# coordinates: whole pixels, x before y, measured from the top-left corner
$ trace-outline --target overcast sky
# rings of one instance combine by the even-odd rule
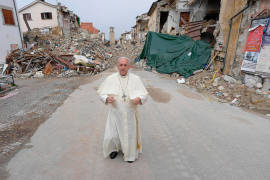
[[[82,22],[93,22],[95,27],[101,31],[106,33],[106,39],[108,39],[109,27],[114,25],[115,29],[116,37],[119,38],[120,34],[126,31],[130,31],[130,28],[136,24],[136,16],[149,11],[151,4],[156,0],[58,0],[60,2],[66,6],[80,17]],[[20,8],[30,3],[35,0],[16,0],[19,8]],[[45,0],[45,1],[53,4],[57,4],[57,0],[49,0]]]

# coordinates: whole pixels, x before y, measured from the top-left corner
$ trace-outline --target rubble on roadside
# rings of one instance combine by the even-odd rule
[[[24,35],[29,48],[23,49],[18,49],[14,51],[8,56],[6,60],[9,66],[8,74],[14,74],[14,77],[23,78],[27,78],[31,77],[40,78],[47,76],[64,77],[68,77],[81,74],[96,74],[110,67],[113,62],[112,47],[107,47],[98,39],[91,39],[90,34],[83,31],[77,32],[72,32],[70,37],[59,36],[52,32],[44,34],[41,30],[36,29]]]
[[[232,77],[227,75],[217,74],[213,72],[207,71],[202,72],[194,75],[186,79],[186,83],[185,84],[191,87],[195,88],[200,92],[207,94],[214,98],[218,101],[222,103],[229,103],[232,105],[246,108],[262,112],[269,112],[270,108],[270,93],[269,89],[263,89],[263,86],[259,85],[250,86],[250,82],[246,84],[239,80],[237,80]],[[255,80],[254,84],[258,84]]]
[[[230,76],[221,74],[217,71],[207,70],[199,70],[194,72],[192,76],[185,78],[177,73],[167,74],[168,78],[174,79],[179,84],[184,84],[188,86],[196,89],[200,92],[212,99],[222,103],[228,103],[234,106],[241,107],[256,111],[265,114],[269,114],[270,108],[270,78],[265,78],[263,79],[259,76],[245,74],[244,80],[238,80]],[[156,72],[154,68],[153,69],[146,64],[146,60],[142,59],[136,63],[137,66],[147,71]]]

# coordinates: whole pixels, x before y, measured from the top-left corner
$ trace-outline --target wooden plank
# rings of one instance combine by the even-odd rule
[[[190,25],[195,24],[202,24],[206,22],[204,21],[195,21],[187,23]]]
[[[197,31],[202,29],[202,26],[198,26],[190,29],[188,29],[188,34],[190,32]]]
[[[185,34],[190,37],[194,37],[199,36],[201,35],[200,31],[196,31],[192,32]]]
[[[34,58],[31,58],[33,59],[29,59],[31,60],[29,61],[27,66],[26,67],[24,71],[24,73],[26,73],[32,62]]]
[[[246,4],[246,0],[223,0],[221,5],[220,18],[221,29],[223,34],[223,46],[226,47],[226,44],[229,32],[229,21],[231,17],[242,9],[243,9]],[[230,74],[231,70],[233,64],[236,51],[237,43],[238,43],[239,31],[242,19],[242,14],[241,14],[233,20],[231,31],[231,33],[227,53],[226,61],[225,65],[224,74]]]

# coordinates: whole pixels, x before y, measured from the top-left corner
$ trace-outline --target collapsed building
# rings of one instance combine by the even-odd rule
[[[135,38],[136,42],[141,43],[143,43],[145,39],[146,35],[148,31],[148,27],[149,15],[148,17],[147,13],[145,13],[141,15],[136,17],[136,29]]]
[[[59,24],[60,29],[64,35],[69,36],[71,31],[75,31],[79,29],[80,27],[80,20],[79,16],[78,16],[67,8],[66,6],[61,5],[61,3],[58,3],[57,8],[58,6],[58,14]]]
[[[179,83],[186,82],[187,85],[197,88],[198,90],[215,96],[221,102],[229,102],[234,105],[268,112],[270,105],[270,17],[270,0],[184,0],[158,0],[153,2],[148,12],[149,19],[148,23],[149,37],[147,35],[146,45],[139,58],[143,59],[139,64],[147,70],[156,71],[160,73],[164,73],[174,77],[184,76],[186,78],[178,79]],[[200,54],[201,53],[193,54],[198,47],[188,49],[191,42],[194,43],[191,39],[196,41],[195,45],[203,42],[198,40],[202,40],[210,45],[211,50],[206,62],[204,60],[197,69],[189,63],[199,63],[199,58],[195,61],[186,60]],[[170,42],[165,42],[162,48],[156,43],[162,41],[170,40]],[[170,49],[167,45],[175,43]],[[175,53],[172,55],[168,55],[168,53]],[[184,40],[190,43],[185,44]],[[186,35],[190,37],[182,36],[180,35]],[[184,50],[187,50],[185,56]]]
[[[134,41],[134,36],[133,38],[132,33],[130,30],[129,32],[125,32],[121,34],[120,38],[120,42],[122,45],[125,44],[130,43],[133,39]]]
[[[4,66],[0,67],[0,73],[5,75],[20,78],[54,76],[61,77],[67,77],[86,73],[95,74],[108,68],[111,64],[112,50],[104,46],[105,38],[105,33],[99,33],[99,30],[93,27],[92,22],[89,29],[89,23],[82,23],[83,28],[80,28],[80,18],[66,7],[58,3],[57,5],[53,5],[42,0],[36,0],[20,9],[18,18],[21,22],[20,24],[22,28],[24,45],[13,49],[5,58]]]
[[[213,45],[215,44],[211,60],[217,63],[218,70],[223,72],[225,74],[234,76],[238,78],[244,78],[244,73],[270,75],[265,69],[260,74],[260,67],[265,67],[262,65],[257,65],[257,63],[248,63],[252,59],[249,57],[254,57],[254,53],[246,53],[246,47],[249,36],[250,28],[258,27],[258,25],[265,27],[260,29],[261,31],[261,36],[255,36],[259,41],[265,35],[263,31],[266,31],[269,23],[269,9],[270,3],[266,0],[245,0],[241,1],[235,0],[224,0],[220,1],[212,0],[158,0],[153,2],[147,14],[149,17],[147,27],[149,31],[174,35],[186,35],[195,40],[203,39]],[[265,47],[263,43],[258,44],[257,53],[261,52],[261,47]],[[267,50],[262,49],[264,54]],[[259,60],[258,58],[253,59],[253,61]]]
[[[152,4],[147,14],[150,18],[149,19],[148,25],[149,31],[157,32],[161,33],[172,34],[176,34],[176,30],[177,32],[179,28],[178,23],[179,25],[179,13],[177,13],[176,8],[176,3],[175,1],[159,0]]]
[[[214,20],[218,20],[220,6],[220,2],[215,0],[198,1],[192,0],[194,1],[167,0],[158,0],[152,4],[148,12],[148,16],[150,16],[149,20],[148,25],[150,31],[169,34],[174,35],[180,35],[185,25],[189,24],[191,22],[197,22],[196,26],[201,25],[203,21]]]

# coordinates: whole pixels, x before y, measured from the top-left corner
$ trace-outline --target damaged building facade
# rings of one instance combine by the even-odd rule
[[[217,20],[214,25],[212,31],[216,42],[212,54],[211,61],[219,65],[215,67],[217,72],[221,72],[226,75],[230,75],[243,82],[249,87],[260,87],[265,82],[269,82],[270,72],[269,60],[270,56],[269,40],[270,32],[269,34],[270,10],[270,2],[267,0],[245,0],[241,1],[237,0],[222,0],[220,3],[220,11],[218,17],[216,12],[206,14],[205,19],[206,21]],[[190,5],[193,3],[198,3],[199,1],[193,0]],[[208,27],[212,25],[208,23]]]
[[[159,0],[154,2],[148,12],[148,16],[150,16],[149,20],[148,25],[150,31],[175,35],[183,34],[183,29],[184,31],[186,26],[191,22],[196,22],[195,26],[201,25],[203,21],[207,21],[212,19],[214,20],[218,20],[220,7],[220,2],[215,0],[196,1],[170,0]]]
[[[51,4],[42,0],[36,0],[20,9],[19,12],[19,19],[22,31],[24,32],[31,31],[31,30],[36,28],[41,29],[46,29],[46,28],[50,29],[54,28],[58,29],[58,32],[64,35],[69,35],[71,31],[77,28],[79,28],[80,24],[80,18],[66,7],[61,5],[60,2],[56,5]]]
[[[148,31],[148,27],[149,15],[148,17],[147,13],[145,13],[141,15],[136,17],[136,28],[135,39],[137,43],[143,43],[145,39],[146,35]]]
[[[77,31],[80,26],[80,18],[73,12],[69,10],[68,9],[66,6],[62,6],[61,3],[58,3],[57,7],[58,9],[58,13],[59,25],[60,29],[62,32],[62,34],[69,36],[71,31]]]
[[[270,54],[269,44],[269,35],[270,7],[270,3],[268,0],[250,1],[250,0],[244,2],[241,6],[239,11],[243,11],[231,22],[231,34],[229,29],[223,28],[225,38],[223,38],[224,45],[228,44],[227,53],[225,61],[225,73],[230,74],[237,77],[242,77],[252,75],[258,75],[260,76],[254,79],[260,79],[265,76],[270,77],[270,66],[269,66]],[[251,44],[255,40],[257,44]],[[230,28],[230,24],[226,26]]]
[[[233,105],[259,111],[269,114],[270,99],[270,0],[190,0],[182,1],[158,0],[153,3],[148,13],[149,18],[148,27],[150,32],[143,50],[140,56],[141,61],[139,65],[147,70],[167,74],[174,78],[179,78],[176,82],[186,84],[208,94],[223,103],[227,102]],[[186,53],[189,57],[173,56],[177,50],[182,50],[181,55]],[[200,43],[208,46],[208,49],[198,53],[192,50],[200,51],[204,46],[197,47]],[[200,62],[202,66],[195,67],[195,64]],[[203,62],[199,57],[207,56]],[[186,35],[190,37],[179,37],[176,35]],[[193,43],[192,47],[186,48],[189,44]],[[187,70],[191,74],[185,74]],[[194,40],[204,40],[202,41],[191,41]]]
[[[125,44],[129,43],[133,40],[132,33],[130,30],[129,32],[125,32],[121,34],[120,38],[120,42],[122,45]]]
[[[270,50],[264,42],[259,40],[268,35],[269,15],[270,4],[269,0],[205,0],[158,0],[153,2],[147,14],[149,16],[148,25],[148,30],[155,32],[173,35],[186,35],[196,40],[204,39],[213,45],[214,49],[212,54],[211,61],[215,61],[217,70],[227,75],[230,75],[242,80],[246,79],[245,76],[251,74],[257,76],[270,76],[270,71],[265,66],[267,62],[265,59],[260,61],[261,57],[266,55],[269,60],[269,54],[266,53]],[[262,43],[257,45],[257,52],[249,52],[247,48],[252,38]],[[258,31],[258,28],[261,24],[261,34],[251,37],[254,30]]]

